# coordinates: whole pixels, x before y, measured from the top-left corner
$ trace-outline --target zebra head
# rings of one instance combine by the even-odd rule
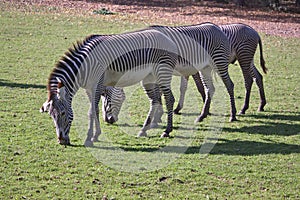
[[[106,122],[111,124],[117,121],[118,120],[118,116],[121,109],[121,107],[125,99],[125,94],[123,89],[121,88],[108,86],[104,88],[104,93],[101,97],[102,101],[102,108],[103,120]]]
[[[56,128],[56,132],[59,144],[64,145],[70,145],[69,133],[73,117],[72,109],[70,105],[66,99],[67,94],[65,90],[65,87],[61,87],[58,91],[57,95],[52,95],[43,105],[40,110],[40,112],[48,112],[53,120],[54,123]]]

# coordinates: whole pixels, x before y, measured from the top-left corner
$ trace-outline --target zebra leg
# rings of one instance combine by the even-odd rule
[[[180,95],[177,107],[176,108],[174,111],[174,114],[180,114],[179,112],[183,107],[185,94],[187,89],[188,83],[188,79],[189,79],[188,75],[187,77],[181,76],[180,89]]]
[[[230,120],[229,120],[230,122],[237,121],[236,114],[236,110],[234,94],[234,85],[228,73],[228,70],[226,73],[220,74],[220,75],[230,97],[231,111]]]
[[[205,94],[205,90],[203,84],[201,80],[200,74],[198,73],[197,73],[192,76],[197,87],[198,92],[201,94],[203,102],[205,102],[205,98],[206,98]]]
[[[166,86],[162,86],[160,87],[165,99],[167,111],[167,125],[166,130],[162,133],[161,137],[169,137],[170,132],[172,132],[173,128],[173,108],[175,100],[175,99],[172,93],[170,86],[164,87]]]
[[[154,119],[154,117],[156,113],[156,111],[160,109],[161,105],[161,99],[159,91],[159,89],[155,83],[146,83],[143,81],[142,80],[142,85],[146,94],[147,94],[148,98],[150,102],[150,108],[146,119],[143,125],[142,130],[138,133],[138,137],[146,137],[147,135],[146,131],[150,129],[151,127],[151,123]]]
[[[260,106],[258,107],[258,111],[264,111],[264,107],[266,104],[266,99],[264,90],[263,81],[263,77],[259,72],[253,63],[252,68],[252,77],[254,78],[257,85],[259,89],[260,99],[261,103],[260,101]]]
[[[173,71],[176,63],[177,56],[176,56],[172,58],[166,58],[162,59],[160,64],[157,65],[153,72],[154,79],[158,85],[160,90],[164,96],[166,104],[167,112],[167,126],[165,130],[162,134],[161,137],[169,137],[169,133],[173,130],[173,108],[175,100],[175,99],[171,90],[171,84]]]
[[[153,118],[151,124],[150,128],[154,128],[158,127],[158,123],[162,122],[161,118],[163,114],[163,110],[161,97],[161,93],[159,88],[157,84],[155,84],[155,86],[153,96],[148,96],[149,98],[156,102],[155,105],[155,109]],[[149,93],[152,94],[152,93],[153,92]],[[149,95],[148,93],[147,95]]]
[[[171,86],[172,76],[174,68],[176,62],[172,62],[175,60],[171,59],[173,60],[164,60],[165,63],[168,63],[162,67],[161,68],[156,75],[157,79],[156,78],[160,90],[164,96],[166,104],[167,112],[167,126],[164,132],[162,133],[161,137],[169,137],[170,132],[172,132],[173,128],[173,110],[175,99],[171,90]]]
[[[250,98],[251,90],[253,83],[253,79],[250,73],[250,68],[248,66],[250,65],[243,65],[241,62],[240,64],[243,74],[244,78],[245,90],[246,88],[245,95],[244,103],[243,107],[239,113],[240,114],[245,114],[246,110],[249,108],[249,104]]]
[[[212,79],[211,72],[212,71],[211,67],[205,67],[205,68],[200,71],[202,72],[199,72],[200,77],[202,81],[203,85],[205,89],[205,99],[204,104],[202,110],[200,114],[196,119],[195,122],[199,122],[203,121],[203,119],[207,117],[209,113],[210,106],[212,97],[213,97],[215,90]]]
[[[85,141],[84,145],[88,147],[93,146],[92,138],[93,136],[93,125],[96,113],[95,108],[95,103],[94,99],[95,99],[92,91],[88,90],[87,89],[87,94],[89,98],[90,103],[90,107],[88,113],[89,123],[89,127],[86,140]]]
[[[97,142],[99,141],[98,138],[101,133],[100,123],[99,114],[99,104],[101,97],[102,92],[104,88],[102,83],[100,80],[98,84],[97,83],[97,88],[95,94],[95,110],[96,114],[95,123],[96,132],[95,133],[91,139],[92,142]]]
[[[97,142],[99,141],[98,138],[101,133],[100,125],[99,114],[99,102],[97,103],[95,103],[95,111],[96,115],[95,120],[95,125],[96,131],[95,133],[91,139],[92,142]]]

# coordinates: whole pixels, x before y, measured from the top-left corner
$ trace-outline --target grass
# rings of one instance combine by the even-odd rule
[[[300,40],[293,38],[288,39],[262,34],[265,56],[270,73],[264,77],[267,100],[266,112],[256,113],[259,100],[257,86],[253,87],[250,108],[245,116],[238,116],[239,122],[231,123],[227,122],[228,116],[212,116],[200,124],[194,125],[192,121],[200,108],[200,96],[194,95],[195,89],[192,82],[189,89],[189,98],[199,103],[198,108],[193,101],[187,102],[182,116],[175,116],[173,139],[162,139],[158,137],[163,129],[154,129],[147,138],[134,138],[142,123],[147,111],[147,99],[139,87],[133,87],[127,90],[127,102],[117,125],[108,125],[102,122],[101,126],[104,134],[93,149],[82,147],[87,121],[85,105],[74,114],[77,118],[71,130],[71,141],[74,146],[66,148],[57,144],[53,123],[49,116],[39,113],[39,108],[46,99],[46,84],[48,76],[56,62],[73,43],[92,33],[117,33],[144,27],[142,23],[133,23],[128,20],[119,20],[117,16],[111,19],[104,16],[79,16],[42,12],[23,12],[2,8],[0,33],[1,56],[0,65],[1,74],[0,83],[1,100],[0,109],[0,147],[1,151],[0,178],[0,199],[101,199],[105,197],[109,199],[273,199],[299,199],[300,177],[300,120],[299,101],[300,97],[299,88],[300,76],[298,68],[300,64],[299,52]],[[239,66],[230,66],[230,74],[235,84],[237,109],[242,107],[244,94],[244,87]],[[200,148],[205,139],[213,148],[208,155],[199,154]],[[81,91],[77,94],[78,103],[83,102],[85,98]],[[228,114],[229,109],[225,102],[222,113]],[[174,88],[177,95],[178,79],[174,78]],[[211,125],[216,125],[221,132],[213,132]],[[208,137],[212,136],[220,137],[216,142]],[[216,119],[222,119],[218,125],[214,124]],[[222,108],[215,101],[214,108]],[[224,98],[228,104],[227,95]]]

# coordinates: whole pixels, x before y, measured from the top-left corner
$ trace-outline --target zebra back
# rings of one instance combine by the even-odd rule
[[[57,94],[57,90],[59,86],[57,78],[59,78],[61,83],[59,87],[66,86],[71,97],[75,94],[79,87],[88,88],[94,86],[99,80],[100,74],[103,74],[106,69],[114,71],[125,72],[123,71],[136,70],[142,67],[146,67],[145,64],[150,63],[156,63],[159,56],[153,56],[157,54],[173,55],[175,58],[177,54],[177,47],[167,36],[155,30],[142,30],[128,33],[113,35],[92,35],[88,37],[83,41],[78,43],[71,49],[69,49],[56,65],[49,77],[47,86],[48,90],[48,99],[51,99],[51,96]]]
[[[157,30],[165,34],[169,37],[175,42],[178,47],[179,51],[179,55],[184,59],[183,63],[187,61],[195,66],[203,65],[205,63],[212,61],[216,64],[220,62],[226,62],[229,58],[230,49],[229,48],[229,43],[228,39],[225,34],[221,31],[219,27],[211,23],[205,23],[196,25],[188,26],[179,26],[175,27],[161,26],[150,26],[149,28]]]

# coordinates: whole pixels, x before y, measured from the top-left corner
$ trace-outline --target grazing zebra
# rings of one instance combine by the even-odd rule
[[[118,120],[118,117],[121,107],[115,106],[113,105],[117,105],[120,101],[121,102],[123,103],[126,98],[125,94],[123,89],[118,87],[107,86],[106,88],[105,86],[104,94],[108,94],[106,99],[104,96],[100,96],[102,97],[102,113],[104,121],[109,123],[113,123]],[[109,115],[106,115],[106,111],[108,110],[113,114]],[[96,104],[99,104],[99,95],[98,97],[98,102],[97,100]],[[97,113],[98,115],[99,117],[99,113]],[[112,89],[115,88],[117,89]]]
[[[172,130],[172,118],[174,99],[170,86],[173,72],[177,59],[177,46],[170,39],[160,32],[153,30],[143,30],[134,32],[115,35],[94,35],[87,38],[84,41],[68,51],[55,67],[49,77],[47,86],[48,94],[47,100],[40,109],[41,112],[49,112],[55,124],[59,144],[70,145],[69,132],[73,117],[73,113],[71,105],[72,99],[75,94],[80,87],[85,89],[89,98],[90,103],[89,116],[89,127],[85,144],[87,146],[93,145],[93,141],[96,141],[101,132],[99,119],[96,113],[98,106],[95,100],[95,97],[102,94],[105,86],[126,87],[141,82],[146,91],[156,83],[166,99],[166,105],[168,113],[168,118],[166,130],[163,134],[168,135]],[[154,109],[150,106],[149,117],[145,121],[140,134],[145,134],[150,127],[151,118]],[[96,132],[93,136],[93,130],[94,120],[96,127]]]
[[[209,114],[210,103],[215,90],[211,74],[213,70],[219,74],[226,87],[230,97],[231,111],[230,121],[236,121],[236,112],[234,96],[234,85],[229,76],[228,71],[228,62],[230,54],[230,48],[228,39],[218,26],[210,23],[204,23],[204,24],[189,26],[170,27],[164,26],[150,26],[149,29],[155,29],[165,34],[177,45],[179,53],[179,62],[176,66],[175,70],[173,74],[186,77],[201,72],[201,78],[204,84],[206,96],[205,97],[205,102],[202,111],[195,121],[200,122]],[[113,101],[118,104],[111,105],[111,107],[121,107],[122,101]],[[160,102],[159,95],[153,94],[152,99],[153,98]],[[114,115],[110,110],[106,110],[106,116]],[[116,91],[109,94],[120,92],[120,89],[110,88],[112,90]],[[110,98],[108,93],[104,98]],[[115,118],[116,116],[111,117]]]
[[[245,114],[246,110],[249,108],[249,104],[251,89],[254,79],[259,89],[260,99],[260,104],[257,111],[264,111],[264,106],[266,105],[266,101],[264,89],[263,84],[263,77],[257,69],[254,64],[254,55],[256,51],[258,44],[260,51],[260,62],[263,72],[267,74],[267,69],[265,66],[265,62],[263,57],[262,44],[259,34],[252,28],[250,26],[242,24],[232,24],[228,25],[224,25],[220,26],[221,29],[225,34],[228,38],[230,42],[231,50],[230,63],[234,64],[237,59],[243,72],[246,93],[243,107],[239,113],[240,114]],[[185,92],[187,88],[188,77],[181,77],[180,94],[180,98],[177,106],[173,113],[178,114],[183,107],[184,99]],[[200,80],[200,73],[193,76],[199,92],[205,100],[204,88]]]

